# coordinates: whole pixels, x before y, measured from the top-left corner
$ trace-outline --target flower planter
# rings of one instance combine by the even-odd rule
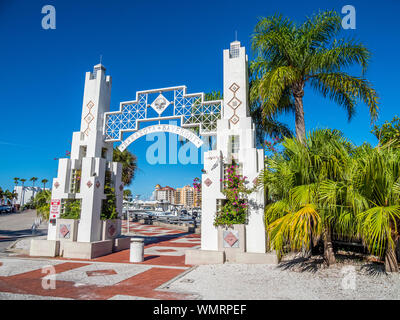
[[[229,227],[227,226],[218,226],[218,251],[225,251],[225,257],[226,261],[230,262],[231,261],[235,261],[235,257],[237,252],[246,252],[246,245],[245,224],[236,224]]]
[[[102,240],[105,240],[114,239],[121,235],[121,220],[119,219],[111,219],[109,220],[102,220]]]

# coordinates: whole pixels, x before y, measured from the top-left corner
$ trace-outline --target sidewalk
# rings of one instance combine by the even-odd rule
[[[129,250],[125,250],[91,260],[83,260],[60,258],[33,258],[21,255],[0,258],[0,299],[18,299],[22,298],[37,299],[45,297],[49,298],[90,299],[197,299],[196,295],[169,292],[163,289],[172,280],[185,274],[192,267],[184,264],[184,251],[188,248],[200,248],[200,236],[166,228],[130,223],[130,236],[145,237],[145,254],[143,263],[129,263]],[[42,267],[51,266],[55,272],[55,289],[47,289],[43,288],[42,282],[47,283],[50,277],[46,271],[42,272]],[[127,231],[124,223],[123,228]]]

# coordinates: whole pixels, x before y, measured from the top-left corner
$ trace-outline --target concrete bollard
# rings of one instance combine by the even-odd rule
[[[140,238],[133,238],[131,239],[130,250],[130,262],[143,262],[144,260],[144,239]]]

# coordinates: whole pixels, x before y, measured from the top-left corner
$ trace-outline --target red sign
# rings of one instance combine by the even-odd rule
[[[59,217],[60,213],[61,205],[61,200],[59,199],[53,199],[51,200],[50,211],[50,219],[54,219]]]

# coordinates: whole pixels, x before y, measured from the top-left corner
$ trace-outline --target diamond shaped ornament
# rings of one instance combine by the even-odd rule
[[[89,114],[86,115],[84,119],[88,124],[92,121],[93,121],[94,117],[93,115],[89,113]]]
[[[234,97],[228,102],[228,104],[232,109],[236,110],[242,103],[238,98]]]
[[[94,105],[94,104],[91,100],[87,105],[88,109],[91,109]]]
[[[212,183],[212,182],[208,177],[204,182],[207,187],[209,187]]]
[[[116,230],[117,229],[113,226],[115,225],[111,225],[108,229],[108,233],[110,237],[111,235],[111,237],[115,234]]]
[[[231,232],[229,232],[228,235],[225,236],[224,240],[232,247],[238,240],[238,238]]]
[[[169,105],[171,103],[160,93],[158,97],[155,99],[151,105],[151,106],[160,116],[164,111]]]
[[[236,125],[239,121],[239,117],[237,115],[233,115],[230,119],[231,122]]]
[[[90,180],[87,182],[87,186],[90,188],[93,184]]]
[[[68,237],[67,236],[70,232],[69,227],[68,229],[67,225],[63,224],[60,227],[60,233],[63,237],[64,238],[70,238]]]
[[[240,88],[239,85],[238,85],[235,83],[233,83],[229,88],[231,91],[235,93]]]

